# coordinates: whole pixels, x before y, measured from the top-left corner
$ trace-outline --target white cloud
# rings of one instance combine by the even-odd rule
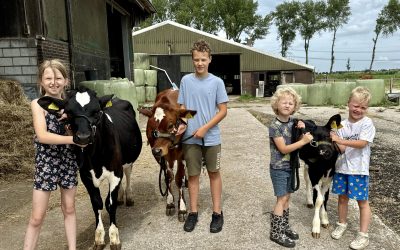
[[[334,49],[336,58],[333,70],[346,70],[347,59],[350,58],[352,70],[364,70],[369,68],[372,52],[373,43],[371,39],[375,37],[374,29],[378,15],[382,8],[387,4],[388,0],[350,0],[351,15],[348,23],[343,26],[338,30]],[[373,69],[389,69],[398,68],[400,63],[400,50],[398,45],[400,42],[400,31],[399,31],[388,37],[380,36],[377,43],[375,58],[377,58],[373,65]],[[319,35],[317,34],[310,40],[309,57],[309,64],[315,66],[317,71],[329,71],[330,63],[330,51],[332,43],[332,32],[324,32]],[[265,39],[256,41],[254,47],[271,53],[280,54],[280,42],[277,38],[276,28],[273,24],[270,28],[270,32]],[[288,51],[288,56],[300,62],[305,63],[304,41],[299,34]],[[265,15],[274,10],[276,6],[284,2],[276,0],[258,0],[258,14]]]

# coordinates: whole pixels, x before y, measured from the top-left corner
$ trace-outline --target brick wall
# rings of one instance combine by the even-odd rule
[[[20,39],[0,39],[0,79],[10,79],[18,81],[22,86],[25,92],[29,98],[33,98],[37,96],[37,54],[36,39],[28,38],[24,38]]]
[[[37,40],[38,62],[38,64],[39,64],[45,60],[53,59],[57,58],[63,60],[66,64],[67,67],[69,67],[69,54],[68,43],[55,40],[47,39],[47,37],[45,41],[41,39]]]

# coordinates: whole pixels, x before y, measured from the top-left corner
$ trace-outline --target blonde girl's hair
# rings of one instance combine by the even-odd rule
[[[39,66],[38,71],[38,82],[40,95],[43,96],[45,95],[45,90],[42,88],[41,83],[42,78],[45,70],[47,68],[55,69],[59,70],[65,79],[69,79],[68,74],[68,70],[64,63],[59,59],[52,59],[50,60],[46,60],[42,62]],[[64,98],[64,93],[62,93],[62,97]]]
[[[210,46],[205,40],[201,39],[200,39],[194,43],[193,46],[190,51],[193,57],[193,51],[206,52],[210,55],[208,56],[211,57],[211,50]]]
[[[370,91],[367,87],[363,86],[357,86],[359,87],[354,88],[351,93],[349,97],[348,102],[350,102],[353,98],[361,103],[362,103],[366,102],[368,105],[371,99],[371,95]]]
[[[293,114],[297,111],[298,111],[301,105],[301,97],[293,88],[289,87],[280,87],[282,88],[278,88],[271,98],[271,106],[275,114],[278,115],[278,103],[280,99],[284,96],[288,95],[293,97],[295,104],[294,110],[292,114]]]

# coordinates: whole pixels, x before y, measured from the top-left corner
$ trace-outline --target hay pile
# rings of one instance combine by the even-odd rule
[[[30,104],[19,83],[11,80],[0,80],[0,163],[0,180],[11,181],[32,177],[34,168],[34,153],[33,140],[34,132],[32,122],[32,117],[30,108]]]

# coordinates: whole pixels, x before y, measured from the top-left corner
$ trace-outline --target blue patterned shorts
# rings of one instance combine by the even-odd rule
[[[369,176],[365,175],[352,175],[337,173],[333,176],[332,192],[336,194],[341,195],[345,194],[350,198],[356,200],[368,200],[369,182]]]

